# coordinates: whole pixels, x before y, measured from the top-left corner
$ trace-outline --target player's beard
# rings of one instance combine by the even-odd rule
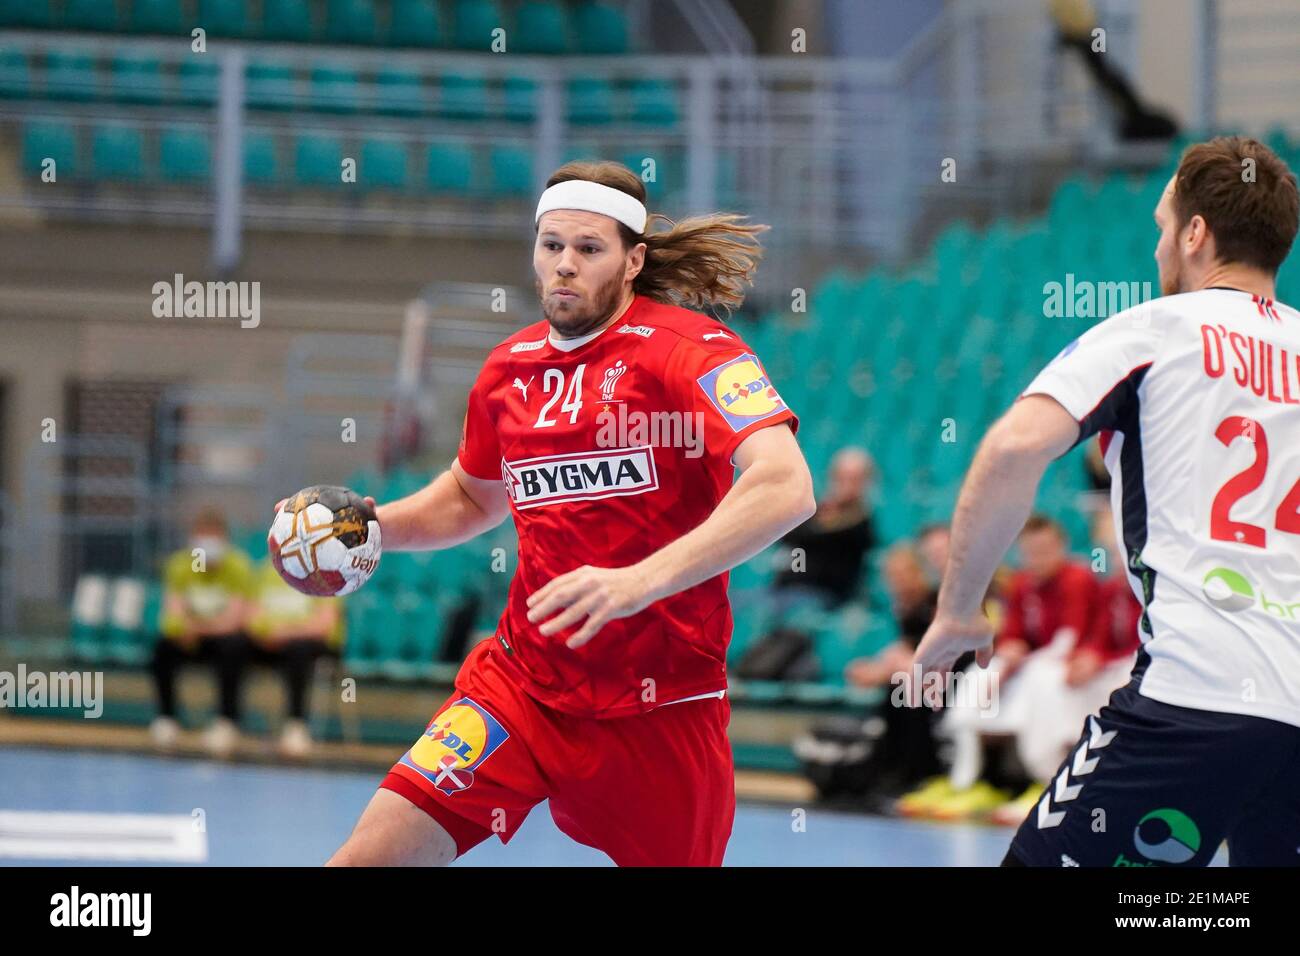
[[[589,297],[570,303],[554,303],[548,299],[540,279],[536,283],[536,289],[540,299],[544,316],[550,325],[561,338],[577,338],[596,330],[612,316],[619,305],[623,294],[623,276],[620,272],[600,287]]]
[[[1182,262],[1176,258],[1172,267],[1173,271],[1168,273],[1162,272],[1160,276],[1161,294],[1165,296],[1177,295],[1184,292],[1182,277],[1183,273]]]

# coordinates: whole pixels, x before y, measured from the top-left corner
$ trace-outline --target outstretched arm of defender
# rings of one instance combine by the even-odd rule
[[[981,605],[997,566],[1030,515],[1040,481],[1048,465],[1074,445],[1079,435],[1079,423],[1054,399],[1038,393],[1021,398],[989,431],[980,446],[960,493],[953,521],[950,555],[940,592],[937,615],[917,649],[915,661],[923,673],[947,671],[964,652],[975,650],[980,664],[986,666],[992,655],[992,632]]]
[[[634,614],[656,601],[710,579],[757,554],[812,514],[815,509],[810,472],[790,428],[772,425],[749,435],[737,448],[732,460],[743,472],[712,513],[701,525],[628,568],[598,568],[585,566],[555,578],[528,597],[530,622],[543,622],[538,631],[547,636],[586,620],[583,625],[566,643],[573,649],[587,643],[606,622]]]
[[[471,539],[499,525],[510,511],[503,481],[478,479],[466,473],[456,460],[451,467],[418,492],[379,507],[377,511],[385,551],[412,551],[445,549]]]

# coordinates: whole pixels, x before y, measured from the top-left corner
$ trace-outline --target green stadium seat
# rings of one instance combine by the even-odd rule
[[[344,113],[353,113],[359,109],[360,88],[357,75],[353,70],[324,65],[314,67],[310,75],[310,102],[313,109],[327,112]]]
[[[132,126],[120,123],[103,123],[94,127],[91,136],[91,154],[93,171],[96,178],[112,180],[135,181],[142,178],[144,170],[144,151],[143,136],[140,130]]]
[[[26,54],[16,49],[0,49],[0,97],[16,99],[26,98],[32,94],[32,81],[30,65]]]
[[[490,50],[493,39],[493,31],[506,26],[501,10],[495,0],[456,0],[454,11],[453,45],[457,48],[485,52]],[[509,43],[507,49],[513,48]]]
[[[440,111],[444,116],[457,119],[478,120],[486,118],[488,111],[488,94],[486,81],[483,77],[457,74],[445,74],[440,79]]]
[[[112,95],[116,101],[126,103],[161,103],[164,98],[161,63],[158,59],[130,56],[122,56],[112,61],[110,75]]]
[[[243,144],[243,167],[245,180],[254,185],[273,185],[279,180],[279,170],[276,139],[272,134],[255,132],[246,132]]]
[[[74,654],[80,659],[96,661],[104,659],[106,655],[110,582],[101,575],[86,574],[77,579],[72,600],[70,638]]]
[[[148,34],[188,35],[191,26],[186,20],[181,4],[175,0],[132,0],[131,6],[130,27],[133,32]]]
[[[565,11],[562,6],[552,0],[527,0],[517,8],[511,48],[513,52],[536,54],[563,54],[569,49]]]
[[[49,28],[54,26],[55,20],[51,0],[0,0],[0,25],[6,26],[36,28]]]
[[[111,0],[65,0],[61,24],[65,29],[109,32],[118,29],[117,5]]]
[[[387,68],[375,74],[375,92],[377,109],[381,112],[397,115],[418,115],[427,112],[430,107],[420,73],[394,68]]]
[[[55,160],[56,181],[74,177],[77,171],[77,154],[76,131],[72,125],[53,121],[36,121],[24,125],[22,143],[22,168],[24,173],[31,176],[38,176],[42,173],[44,160],[48,158]]]
[[[445,143],[434,143],[429,146],[426,156],[426,185],[432,193],[468,193],[473,187],[473,153],[467,144]]]
[[[160,599],[160,587],[134,578],[121,578],[111,581],[105,639],[105,652],[110,659],[124,664],[141,664],[149,660],[156,631],[155,625]]]
[[[532,154],[529,149],[522,147],[512,147],[494,146],[490,151],[489,164],[492,187],[493,191],[499,195],[516,197],[530,194],[534,187],[532,172]]]
[[[385,662],[398,656],[401,638],[401,616],[392,602],[376,598],[376,593],[363,591],[348,598],[347,613],[349,638],[344,653],[349,664],[362,674],[377,674]]]
[[[252,109],[290,109],[299,101],[298,91],[299,83],[292,68],[286,65],[261,62],[249,63],[246,72],[246,103]]]
[[[207,131],[200,127],[171,127],[163,130],[159,138],[159,166],[162,179],[175,182],[189,182],[207,180],[211,174],[211,144]]]
[[[328,0],[324,37],[327,42],[343,44],[374,44],[378,37],[375,10],[371,0]]]
[[[570,81],[567,86],[568,116],[570,122],[583,125],[603,125],[613,122],[615,115],[615,95],[613,85],[605,79],[590,77],[579,77]]]
[[[341,141],[333,136],[309,134],[298,137],[295,149],[295,173],[299,183],[307,186],[332,187],[342,185],[342,169],[343,151]]]
[[[99,94],[98,77],[94,61],[88,54],[77,52],[51,51],[46,57],[45,78],[45,94],[52,98],[79,101],[94,100]]]
[[[387,41],[394,46],[433,48],[444,46],[444,37],[437,11],[430,0],[393,0]]]
[[[247,0],[199,0],[195,25],[204,29],[209,37],[230,38],[241,38],[253,36],[256,32],[252,27],[252,21],[248,15]]]
[[[535,120],[537,113],[537,83],[529,77],[511,76],[504,80],[502,90],[503,114],[508,120],[531,122]]]
[[[200,55],[195,55],[181,62],[177,72],[177,92],[181,102],[191,105],[210,105],[216,102],[219,69],[216,64]]]
[[[263,0],[262,38],[273,41],[310,42],[315,38],[316,33],[309,6],[305,0]]]
[[[583,2],[578,5],[573,14],[573,24],[577,50],[583,54],[614,55],[626,53],[628,49],[628,33],[626,20],[623,11],[605,2]]]
[[[629,96],[631,105],[630,118],[635,122],[653,126],[670,127],[676,125],[679,118],[679,112],[676,88],[671,81],[658,79],[643,79],[634,81],[629,88]]]
[[[362,144],[358,167],[358,181],[365,189],[378,189],[403,190],[407,188],[407,147],[404,141],[389,139],[367,139]]]

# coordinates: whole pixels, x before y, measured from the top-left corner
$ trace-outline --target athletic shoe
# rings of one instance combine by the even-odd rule
[[[234,751],[239,741],[239,732],[235,722],[220,716],[212,724],[204,734],[204,744],[210,754],[215,757],[222,758],[229,757]]]
[[[990,823],[1007,826],[1018,826],[1034,808],[1041,796],[1045,788],[1041,783],[1033,783],[1018,797],[995,809],[990,816]]]
[[[309,755],[312,747],[312,741],[307,723],[302,720],[294,719],[286,722],[283,728],[279,743],[279,750],[281,755],[289,758],[300,759]]]
[[[174,718],[163,716],[157,716],[151,723],[149,729],[151,741],[156,749],[166,751],[173,749],[178,741],[180,730],[180,726]]]
[[[947,775],[928,779],[917,789],[899,798],[895,805],[895,811],[903,816],[916,817],[928,815],[929,808],[940,801],[950,797],[955,792]]]
[[[985,781],[977,781],[974,785],[964,790],[958,791],[930,806],[928,816],[934,819],[953,821],[978,819],[985,817],[999,806],[1007,802],[1011,796],[1007,791],[995,787]]]

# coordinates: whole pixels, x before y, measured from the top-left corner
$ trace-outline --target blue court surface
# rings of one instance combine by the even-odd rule
[[[345,838],[374,791],[381,774],[266,767],[92,752],[13,748],[0,751],[0,865],[198,863],[220,866],[313,866],[322,863]],[[796,807],[750,804],[739,807],[726,860],[727,865],[993,866],[1002,861],[1012,830],[973,825],[943,825],[810,810],[800,822]],[[456,864],[472,866],[611,865],[603,854],[574,842],[557,830],[544,806],[538,806],[508,846],[489,840]]]

